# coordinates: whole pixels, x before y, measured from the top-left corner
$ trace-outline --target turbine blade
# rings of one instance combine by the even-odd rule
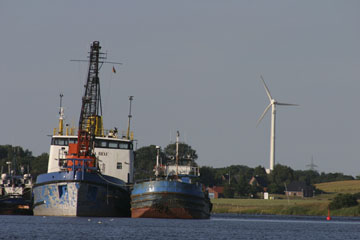
[[[257,127],[261,121],[264,117],[267,111],[268,111],[272,104],[270,103],[265,109],[263,113],[257,122],[257,126],[256,124]]]
[[[262,76],[263,75],[260,76],[262,81],[267,94],[270,102],[272,101],[272,97],[268,88]]]
[[[288,106],[300,106],[298,104],[294,104],[284,103],[276,103],[277,105]]]

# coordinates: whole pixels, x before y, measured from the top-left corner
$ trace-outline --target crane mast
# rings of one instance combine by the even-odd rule
[[[86,84],[84,94],[82,98],[82,103],[79,121],[78,132],[78,142],[73,144],[69,144],[69,150],[67,158],[69,167],[73,165],[81,165],[85,164],[89,167],[96,167],[94,150],[95,146],[95,136],[103,136],[102,112],[99,77],[99,60],[104,59],[103,55],[100,51],[101,47],[98,41],[94,41],[91,46],[89,58],[89,66]]]
[[[99,71],[99,59],[103,59],[100,52],[101,47],[98,41],[94,41],[91,46],[91,49],[89,57],[89,66],[87,80],[84,93],[82,100],[82,104],[79,121],[78,138],[78,154],[81,156],[89,156],[93,154],[95,137],[96,136],[102,135],[103,130],[102,123],[102,116],[101,96],[100,92]]]

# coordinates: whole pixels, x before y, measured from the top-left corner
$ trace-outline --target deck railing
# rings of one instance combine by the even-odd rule
[[[61,160],[65,163],[62,166],[62,170],[66,170],[71,171],[74,173],[74,177],[77,172],[81,172],[81,180],[84,180],[84,172],[89,172],[87,171],[95,172],[99,169],[96,167],[92,167],[87,164],[89,162],[94,161],[94,159],[75,158],[66,158],[68,159],[63,159]],[[73,165],[69,166],[68,161],[72,162],[72,164]],[[97,165],[96,162],[95,165]]]
[[[124,130],[121,131],[121,134],[119,134],[119,132],[113,129],[104,129],[102,134],[97,137],[105,137],[122,138],[122,139],[126,138],[126,131]],[[54,128],[53,131],[53,135],[56,136],[76,136],[77,134],[77,128],[70,127],[66,127],[65,131],[64,133],[60,133],[58,128]],[[132,131],[130,135],[131,140],[133,140],[133,137],[134,135]]]

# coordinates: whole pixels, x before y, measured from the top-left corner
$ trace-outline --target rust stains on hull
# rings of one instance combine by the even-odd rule
[[[189,219],[200,218],[194,216],[188,211],[186,209],[180,208],[171,208],[173,209],[165,208],[161,209],[157,208],[137,208],[139,209],[134,209],[133,208],[131,217],[134,218],[168,218],[173,219],[178,218],[185,219]]]
[[[183,194],[169,193],[163,193],[149,193],[132,196],[132,203],[131,214],[132,218],[168,218],[191,219],[206,219],[210,218],[211,205],[210,201],[206,198],[201,198]]]

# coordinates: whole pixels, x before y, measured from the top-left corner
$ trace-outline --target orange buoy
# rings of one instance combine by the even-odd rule
[[[326,219],[328,221],[332,220],[331,219],[330,213],[330,209],[328,209],[328,215]]]

